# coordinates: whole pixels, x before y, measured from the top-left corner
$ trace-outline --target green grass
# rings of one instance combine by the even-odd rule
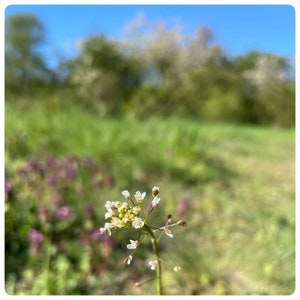
[[[173,117],[165,119],[154,116],[146,120],[140,120],[124,118],[118,119],[104,119],[72,109],[66,110],[46,110],[41,106],[23,109],[7,104],[5,115],[5,142],[6,167],[10,172],[30,159],[42,159],[47,156],[63,157],[70,154],[93,157],[109,172],[113,174],[115,182],[112,187],[103,189],[94,203],[100,217],[104,211],[103,205],[106,200],[120,197],[120,191],[124,189],[149,191],[153,185],[159,185],[161,190],[161,215],[170,213],[178,219],[178,204],[185,198],[191,206],[182,217],[188,222],[188,227],[174,230],[175,238],[171,240],[162,240],[163,251],[162,256],[166,263],[180,265],[183,271],[177,273],[172,272],[166,267],[163,272],[164,288],[168,294],[290,294],[294,292],[295,266],[295,134],[293,129],[269,128],[244,126],[203,124],[195,121]],[[152,282],[137,289],[131,287],[133,283],[129,276],[124,290],[116,288],[116,293],[141,294],[150,294],[154,292]],[[113,280],[115,272],[121,272],[112,268],[103,278],[104,282]],[[99,228],[104,220],[99,217]],[[6,286],[14,286],[10,280]],[[19,293],[31,293],[20,289]],[[125,274],[131,271],[126,269]]]

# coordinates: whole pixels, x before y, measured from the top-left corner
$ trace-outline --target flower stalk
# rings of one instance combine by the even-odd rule
[[[152,230],[145,224],[144,227],[146,231],[150,234],[154,252],[155,253],[157,265],[156,266],[156,287],[157,295],[162,295],[162,278],[161,265],[161,261],[159,252],[158,245],[156,238]]]
[[[100,233],[111,235],[113,231],[124,228],[131,228],[137,230],[139,234],[137,239],[129,239],[129,243],[126,248],[132,252],[122,261],[128,265],[131,264],[134,258],[134,254],[143,239],[141,236],[146,236],[150,237],[155,258],[154,260],[149,261],[150,269],[156,271],[156,295],[163,295],[162,274],[162,262],[158,245],[159,241],[164,234],[170,238],[174,237],[169,227],[180,226],[186,226],[186,222],[182,220],[172,223],[171,215],[169,214],[165,223],[164,226],[156,227],[149,226],[148,218],[156,209],[159,206],[160,198],[156,196],[159,194],[159,186],[154,186],[152,190],[152,200],[145,214],[142,206],[146,193],[138,191],[133,195],[133,198],[127,189],[121,192],[126,201],[125,202],[117,201],[106,201],[105,207],[106,207],[105,219],[110,219],[110,222],[105,222],[104,227],[100,228]],[[174,270],[179,271],[181,267],[177,266]],[[140,286],[138,282],[135,286]]]

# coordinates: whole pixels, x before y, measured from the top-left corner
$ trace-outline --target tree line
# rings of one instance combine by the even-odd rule
[[[180,28],[169,28],[163,23],[154,23],[142,18],[130,24],[123,39],[116,40],[101,34],[86,37],[81,43],[80,51],[76,58],[62,60],[57,69],[50,69],[39,50],[45,42],[45,29],[43,23],[34,14],[17,14],[9,16],[6,20],[5,45],[5,79],[6,101],[16,101],[20,98],[29,95],[33,100],[35,95],[43,93],[46,102],[47,95],[54,92],[61,96],[60,101],[66,101],[66,93],[72,100],[72,104],[102,116],[118,116],[126,114],[141,118],[157,115],[168,116],[174,114],[207,122],[227,122],[251,124],[261,124],[283,126],[295,126],[295,81],[289,60],[271,53],[252,51],[232,58],[220,44],[213,44],[214,33],[206,26],[200,26],[194,34],[190,35],[183,34]]]

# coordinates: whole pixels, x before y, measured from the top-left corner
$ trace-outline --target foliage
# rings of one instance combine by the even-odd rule
[[[293,81],[290,77],[288,60],[271,54],[254,51],[231,59],[220,45],[212,45],[213,33],[209,28],[202,26],[191,36],[184,35],[180,28],[169,28],[163,23],[152,23],[140,17],[127,28],[126,40],[112,41],[102,35],[86,39],[80,56],[74,63],[74,73],[71,73],[71,78],[82,98],[92,109],[98,108],[102,113],[110,115],[117,111],[144,118],[150,114],[170,115],[175,113],[179,115],[193,117],[202,121],[268,124],[286,126],[294,126],[294,109],[295,95]],[[271,95],[276,88],[280,91],[275,101]]]
[[[38,47],[44,43],[45,37],[44,27],[41,21],[34,14],[17,14],[11,16],[6,20],[5,45],[5,85],[7,92],[14,93],[32,93],[41,84],[45,89],[52,79],[52,73],[47,67],[42,55],[38,52]]]
[[[134,275],[123,263],[124,238],[132,238],[133,232],[128,228],[120,235],[116,231],[112,237],[99,236],[99,228],[104,222],[104,203],[120,196],[119,191],[128,187],[149,189],[158,182],[164,191],[164,199],[161,203],[158,217],[162,219],[171,214],[177,219],[186,219],[189,225],[184,235],[177,235],[177,228],[171,231],[177,238],[168,243],[160,240],[164,286],[167,294],[292,294],[295,287],[295,134],[292,128],[295,123],[295,84],[287,59],[273,54],[253,51],[237,57],[230,57],[221,45],[214,44],[214,33],[207,27],[203,26],[190,36],[183,34],[181,28],[150,22],[141,17],[129,24],[124,40],[113,40],[103,35],[97,35],[83,39],[78,57],[72,60],[63,60],[58,70],[48,70],[45,60],[39,51],[45,40],[45,32],[41,21],[33,15],[15,15],[6,19],[5,72],[6,101],[5,114],[5,283],[8,294],[129,294],[150,294],[154,291],[153,272],[143,268],[151,243],[142,244],[133,262],[136,271]],[[182,269],[176,275],[168,265],[169,260],[178,262]],[[246,124],[277,125],[272,128],[244,126]]]
[[[294,81],[289,76],[289,68],[288,61],[284,59],[271,54],[253,51],[241,57],[237,57],[236,62],[237,67],[240,71],[247,83],[244,87],[245,95],[247,99],[245,110],[248,109],[248,120],[252,120],[252,122],[264,124],[271,124],[285,126],[290,126],[295,123],[295,92]]]
[[[74,108],[57,109],[35,104],[28,108],[6,104],[5,136],[6,164],[5,235],[6,291],[11,294],[129,294],[152,294],[154,289],[153,271],[143,269],[151,244],[142,244],[133,262],[136,271],[133,275],[128,266],[122,263],[127,242],[134,232],[129,230],[122,232],[122,236],[115,232],[112,239],[103,240],[95,233],[104,222],[104,205],[107,200],[113,200],[120,196],[119,191],[129,186],[137,190],[141,185],[149,190],[157,181],[164,190],[164,201],[160,202],[159,218],[164,218],[171,213],[174,219],[184,219],[189,223],[184,235],[178,233],[180,228],[172,230],[175,237],[167,242],[161,239],[161,257],[164,264],[164,285],[166,294],[239,294],[290,294],[294,292],[295,279],[295,132],[291,129],[202,124],[190,119],[176,117],[168,118],[153,117],[143,121],[132,119],[102,119]],[[181,266],[181,271],[174,274],[167,261],[174,261]],[[145,282],[144,286],[134,286],[134,282]]]
[[[88,110],[97,112],[103,115],[112,115],[121,111],[132,91],[138,86],[139,80],[139,62],[132,57],[123,54],[117,42],[110,41],[103,35],[90,37],[82,45],[81,54],[73,64],[72,83],[78,87],[78,92],[81,100]]]
[[[13,289],[19,291],[29,291],[33,294],[59,294],[88,293],[85,287],[89,278],[86,276],[89,272],[95,276],[100,274],[107,266],[106,258],[112,246],[113,240],[108,238],[99,238],[96,228],[96,218],[97,212],[91,204],[94,198],[103,188],[111,186],[113,182],[112,176],[102,171],[93,159],[82,157],[68,156],[61,159],[57,159],[53,157],[47,157],[43,161],[31,160],[23,166],[16,167],[12,165],[8,168],[6,177],[5,242],[6,257],[5,262],[6,278],[12,279],[17,282]],[[69,273],[72,269],[73,278],[68,280]],[[14,291],[8,288],[7,293],[14,293]],[[90,264],[92,258],[95,264]],[[38,272],[38,278],[34,278]],[[78,281],[82,282],[78,287]],[[81,249],[85,249],[84,253]]]
[[[261,124],[290,127],[295,125],[295,84],[289,59],[272,54],[254,51],[235,57],[230,56],[222,46],[214,43],[214,33],[206,26],[201,26],[191,35],[184,34],[182,28],[161,22],[152,22],[141,16],[127,25],[123,39],[115,40],[100,34],[83,38],[80,44],[79,55],[73,59],[62,60],[56,70],[48,70],[44,57],[38,51],[45,41],[45,33],[42,23],[35,15],[11,15],[7,20],[5,55],[6,63],[5,69],[7,101],[14,102],[29,96],[29,106],[34,101],[43,101],[56,94],[56,105],[63,105],[67,102],[100,116],[114,116],[127,115],[144,118],[154,114],[162,116],[177,115],[207,122],[220,122],[250,124]]]

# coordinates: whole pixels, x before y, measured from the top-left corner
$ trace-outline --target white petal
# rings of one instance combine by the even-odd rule
[[[140,228],[142,228],[144,224],[143,220],[141,218],[137,218],[132,222],[132,226],[137,229]]]
[[[167,228],[164,229],[165,234],[172,238],[174,237],[170,230]]]
[[[113,208],[115,204],[113,200],[113,202],[109,201],[106,201],[106,202],[105,206],[107,210],[109,210]]]
[[[152,201],[152,206],[155,207],[157,206],[160,201],[160,198],[156,196],[155,196]]]
[[[128,190],[124,190],[123,192],[122,190],[122,195],[123,195],[125,199],[129,200],[131,197],[131,196]]]
[[[150,269],[152,270],[156,270],[157,265],[157,261],[155,260],[151,261],[150,260],[148,264],[150,265]]]
[[[138,248],[137,247],[138,241],[136,240],[130,240],[130,244],[127,245],[127,248],[131,250]]]

